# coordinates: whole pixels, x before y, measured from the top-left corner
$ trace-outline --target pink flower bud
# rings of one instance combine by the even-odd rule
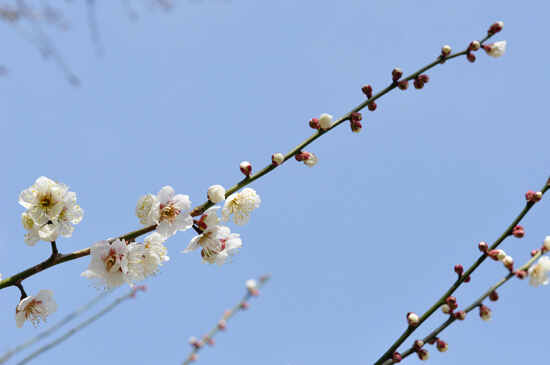
[[[492,312],[489,308],[482,304],[479,307],[479,313],[482,320],[486,321],[490,321],[492,316]]]
[[[402,77],[403,73],[403,71],[399,68],[397,68],[392,71],[392,77],[393,81],[397,81],[398,80]]]
[[[369,111],[375,111],[377,107],[377,103],[376,105],[375,101],[372,101],[368,106]]]
[[[493,35],[499,32],[503,29],[503,23],[504,22],[500,21],[492,24],[487,33]]]
[[[513,258],[510,256],[506,255],[504,259],[502,261],[503,265],[511,271],[513,271]]]
[[[251,175],[251,171],[252,169],[251,164],[247,161],[243,161],[240,165],[240,169],[243,174],[247,176],[249,176]]]
[[[224,319],[220,319],[218,322],[218,326],[221,330],[225,330],[226,328],[226,320]]]
[[[284,163],[284,155],[280,153],[276,153],[272,155],[272,165],[274,166],[278,166]]]
[[[495,291],[493,291],[489,296],[490,301],[497,301],[499,297],[497,292]]]
[[[302,154],[302,159],[305,164],[309,167],[312,167],[316,165],[318,161],[318,157],[314,154],[309,152],[303,151]]]
[[[371,85],[364,85],[362,88],[362,92],[368,97],[366,98],[370,98],[372,97],[373,89]]]
[[[524,235],[524,230],[522,226],[518,225],[513,228],[512,235],[517,238],[522,238]]]
[[[428,83],[429,81],[429,76],[425,74],[422,74],[418,76],[418,80],[422,82],[423,83]]]
[[[531,251],[531,255],[532,257],[539,253],[539,249],[535,249]]]
[[[456,300],[457,299],[453,296],[448,296],[450,297],[446,298],[446,304],[453,310],[457,308],[458,306]]]
[[[309,122],[309,126],[314,129],[319,129],[320,127],[319,122],[317,118],[311,118]]]
[[[195,337],[190,337],[189,340],[188,340],[191,345],[196,348],[200,348],[202,346],[202,342],[198,341]]]
[[[476,56],[472,53],[468,53],[467,56],[467,60],[472,63],[474,63],[476,59]]]
[[[413,86],[414,84],[415,89],[422,89],[424,87],[424,83],[422,82],[421,82],[418,78],[413,81]]]
[[[452,314],[453,310],[448,306],[450,305],[445,304],[444,303],[441,307],[442,312],[446,314]]]
[[[516,271],[514,274],[516,277],[522,280],[526,278],[528,276],[527,272],[522,270],[523,271]]]
[[[249,306],[250,306],[248,302],[247,303],[246,301],[242,303],[241,308],[241,309],[245,310],[249,308]]]
[[[354,122],[358,122],[362,120],[362,116],[361,114],[357,112],[352,112],[350,116],[350,120]]]
[[[477,51],[481,46],[479,41],[475,40],[473,41],[472,41],[468,47],[468,50],[473,51]]]
[[[359,133],[361,131],[362,127],[361,123],[358,121],[355,122],[351,121],[350,122],[350,127],[353,133]]]
[[[419,318],[415,313],[409,312],[406,317],[408,322],[409,326],[414,326],[418,325],[420,319]]]
[[[417,351],[421,349],[424,345],[424,342],[422,340],[418,339],[416,340],[415,340],[412,347]]]
[[[458,320],[464,320],[466,317],[466,312],[464,311],[461,311],[454,313],[454,317]]]
[[[452,50],[450,46],[448,45],[446,45],[442,47],[441,54],[446,57],[446,56],[450,55]]]
[[[405,80],[402,80],[397,83],[398,88],[401,90],[407,90],[409,86],[409,82]]]
[[[540,201],[542,198],[542,194],[543,196],[542,192],[538,191],[536,192],[535,192],[533,197],[533,201],[536,202]]]
[[[487,253],[488,249],[488,247],[487,243],[482,241],[478,245],[480,251],[486,253]]]
[[[525,195],[526,200],[528,201],[532,201],[532,200],[534,193],[532,190],[528,190]]]
[[[436,346],[438,350],[438,351],[442,352],[442,353],[447,351],[449,347],[448,343],[447,343],[443,341],[439,340],[439,342],[438,340]]]
[[[465,278],[463,282],[465,283],[469,283],[471,280],[471,276],[469,276]]]
[[[190,359],[192,362],[197,361],[199,357],[198,354],[194,353],[190,355]]]
[[[418,356],[420,360],[425,361],[429,359],[429,353],[428,351],[424,349],[420,349],[417,353]]]
[[[459,265],[455,265],[454,269],[455,273],[457,273],[458,276],[462,276],[462,275],[464,271],[463,266],[458,264]]]
[[[402,358],[400,354],[396,351],[397,352],[394,352],[392,356],[392,360],[394,363],[398,363],[402,361]]]
[[[302,151],[298,153],[294,156],[296,160],[300,162],[303,161],[303,153]]]
[[[495,249],[488,252],[488,256],[494,260],[497,261],[501,261],[506,257],[506,253],[503,250],[499,249]]]

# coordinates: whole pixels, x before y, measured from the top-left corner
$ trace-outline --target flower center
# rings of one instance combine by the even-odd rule
[[[168,204],[170,205],[165,206],[161,205],[161,214],[160,221],[166,221],[172,224],[176,220],[178,215],[180,214],[181,210],[176,208],[173,204],[173,203]]]

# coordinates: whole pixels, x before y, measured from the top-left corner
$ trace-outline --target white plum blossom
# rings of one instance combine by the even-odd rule
[[[57,218],[61,212],[64,206],[64,201],[68,192],[68,188],[64,184],[60,184],[43,176],[36,180],[35,184],[21,193],[19,197],[19,203],[29,210],[29,213],[32,219],[39,225],[44,225],[49,221]]]
[[[225,189],[220,185],[213,185],[208,189],[207,193],[207,197],[211,202],[215,204],[220,202],[224,200],[225,198]]]
[[[310,152],[305,152],[307,153],[303,153],[303,161],[308,167],[312,167],[316,165],[318,161],[318,157],[314,154]]]
[[[128,273],[128,256],[129,250],[124,240],[117,239],[110,244],[106,241],[100,241],[91,246],[91,260],[87,270],[80,275],[90,280],[91,278],[97,289],[101,289],[121,286],[125,282],[132,286]]]
[[[548,285],[550,281],[548,273],[550,270],[550,257],[544,256],[538,260],[537,264],[530,266],[528,270],[528,274],[530,281],[530,285],[537,287],[540,285]]]
[[[222,220],[225,222],[229,221],[230,214],[233,214],[233,221],[238,225],[245,225],[249,220],[251,212],[259,207],[261,202],[260,198],[252,188],[246,188],[239,193],[234,193],[228,197],[222,210]]]
[[[156,197],[152,194],[148,194],[143,196],[139,198],[135,208],[135,212],[136,216],[140,219],[140,224],[147,226],[153,225],[157,223],[153,219],[151,213],[152,208],[155,202]]]
[[[225,263],[229,256],[234,256],[238,251],[242,244],[239,234],[231,234],[230,229],[224,226],[215,225],[206,229],[202,234],[194,237],[186,249],[182,252],[187,253],[195,250],[200,247],[201,249],[202,262],[211,264],[216,263],[219,267]]]
[[[128,273],[132,281],[142,281],[150,276],[154,276],[159,270],[159,266],[163,266],[162,263],[169,260],[167,253],[167,249],[164,245],[166,238],[158,233],[153,233],[145,238],[143,244],[132,243],[128,246],[129,250],[128,257]]]
[[[200,218],[197,222],[197,226],[202,230],[204,230],[209,227],[214,226],[219,224],[221,220],[219,219],[217,215],[217,210],[221,208],[217,206],[215,206],[208,209],[202,214]]]
[[[29,232],[25,237],[25,243],[31,247],[40,239],[51,242],[57,239],[59,235],[66,237],[70,237],[74,230],[73,224],[77,224],[83,219],[83,210],[76,203],[76,193],[68,191],[68,187],[64,184],[58,183],[45,177],[41,177],[36,180],[35,184],[21,193],[19,197],[19,203],[29,210],[23,213],[21,218],[24,228]]]
[[[141,224],[146,225],[150,225],[157,224],[157,232],[165,237],[169,237],[175,234],[177,230],[183,231],[189,228],[193,225],[193,220],[189,213],[182,212],[191,208],[191,203],[188,196],[180,194],[176,195],[174,190],[171,186],[166,186],[161,189],[156,197],[149,195],[143,196],[139,199],[135,210]]]
[[[503,56],[505,52],[506,45],[506,41],[499,41],[501,42],[496,42],[483,47],[488,55],[492,57],[497,58]]]
[[[53,314],[57,309],[57,304],[53,299],[53,291],[48,289],[43,289],[35,296],[29,296],[21,300],[16,309],[16,314],[15,318],[17,327],[20,328],[23,326],[24,322],[28,320],[36,327],[41,320],[47,323],[47,316]]]

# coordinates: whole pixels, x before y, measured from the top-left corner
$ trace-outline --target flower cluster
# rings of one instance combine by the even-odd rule
[[[151,194],[140,197],[135,208],[135,214],[140,219],[140,223],[146,226],[157,225],[157,232],[167,238],[175,234],[177,230],[183,231],[191,227],[193,223],[191,216],[183,211],[191,209],[191,203],[188,196],[180,194],[176,195],[174,189],[169,186],[164,186],[155,197]]]
[[[145,238],[143,243],[129,243],[123,240],[117,239],[111,243],[104,241],[96,242],[91,248],[91,260],[88,269],[80,275],[90,280],[94,280],[93,282],[98,289],[117,287],[125,283],[133,286],[135,282],[144,280],[150,276],[154,276],[158,271],[163,262],[168,261],[167,249],[164,245],[166,238],[158,233],[153,233]]]
[[[68,187],[64,184],[56,182],[43,176],[36,180],[35,184],[22,192],[19,197],[19,203],[28,210],[22,214],[21,218],[23,226],[28,232],[24,240],[27,245],[33,246],[40,240],[51,242],[55,241],[59,235],[69,238],[74,230],[73,224],[77,224],[83,219],[83,210],[76,203],[76,193],[68,191]]]

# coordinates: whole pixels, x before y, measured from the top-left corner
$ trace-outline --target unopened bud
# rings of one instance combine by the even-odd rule
[[[418,356],[420,360],[425,361],[429,359],[429,353],[428,351],[424,349],[420,349],[417,353]]]
[[[456,272],[458,276],[462,276],[462,275],[464,271],[463,266],[459,264],[457,266],[456,264],[454,268],[455,274]]]
[[[311,118],[309,122],[309,126],[314,129],[319,129],[320,127],[320,126],[319,122],[317,118]]]
[[[533,197],[533,201],[536,202],[540,201],[541,200],[543,195],[542,192],[538,191],[536,192],[535,193]]]
[[[241,309],[245,310],[249,308],[250,307],[249,303],[245,301],[245,303],[244,301],[241,305]]]
[[[393,81],[397,81],[398,80],[402,77],[403,73],[403,71],[399,68],[395,68],[392,72],[392,77]]]
[[[488,256],[494,260],[497,261],[501,261],[506,257],[506,253],[503,250],[499,249],[495,249],[488,252]]]
[[[446,46],[443,46],[441,51],[442,55],[446,57],[446,56],[450,55],[452,50],[450,46],[448,45],[444,45]]]
[[[464,311],[461,311],[454,313],[454,317],[458,320],[464,320],[466,317],[466,312]]]
[[[392,356],[392,360],[394,363],[398,363],[402,361],[402,357],[397,351],[395,352],[394,352]]]
[[[449,347],[448,343],[447,343],[443,341],[439,340],[439,342],[438,340],[436,346],[438,350],[438,351],[442,352],[442,353],[447,351]]]
[[[493,291],[489,296],[490,301],[497,301],[499,297],[497,292],[495,291]]]
[[[546,251],[550,251],[550,236],[548,236],[544,239],[543,244],[543,249]]]
[[[207,197],[211,202],[215,204],[220,202],[224,200],[225,198],[225,189],[220,185],[213,185],[208,189],[207,193]]]
[[[452,313],[452,309],[447,304],[443,304],[441,307],[442,312],[446,314],[448,314]]]
[[[202,343],[199,341],[198,341],[196,337],[190,337],[188,341],[189,341],[190,344],[196,348],[200,348]]]
[[[322,114],[319,118],[318,120],[320,127],[324,130],[330,129],[332,127],[333,123],[333,118],[331,115],[327,114]]]
[[[401,90],[407,90],[409,86],[409,82],[405,80],[402,80],[397,83],[398,88]]]
[[[472,41],[468,47],[468,50],[473,51],[474,51],[478,50],[481,46],[479,41],[475,40],[473,41]]]
[[[225,330],[226,328],[226,320],[224,319],[220,319],[218,322],[218,326],[221,330]]]
[[[478,245],[480,251],[486,253],[487,253],[488,249],[488,247],[487,243],[482,241]]]
[[[362,120],[362,116],[361,114],[357,112],[352,112],[350,116],[350,120],[354,122],[357,122]]]
[[[302,159],[305,164],[309,167],[312,167],[316,165],[318,161],[318,157],[314,154],[309,152],[304,151],[303,153],[302,151]]]
[[[479,313],[482,320],[486,321],[490,321],[492,316],[492,312],[489,308],[482,304],[479,307]]]
[[[247,176],[250,176],[252,168],[250,163],[247,161],[245,161],[240,164],[240,169],[243,174]]]
[[[369,111],[375,111],[377,107],[377,105],[375,101],[372,101],[368,106]]]
[[[300,162],[303,161],[303,152],[300,152],[298,153],[294,156],[296,160]]]
[[[538,254],[539,253],[539,249],[533,249],[530,254],[531,254],[532,257]]]
[[[532,202],[537,202],[541,200],[542,196],[542,192],[538,191],[539,192],[533,192],[532,190],[528,190],[525,195],[527,201]]]
[[[468,53],[467,56],[467,60],[472,63],[474,63],[476,59],[476,56],[472,53]]]
[[[457,308],[458,306],[456,300],[457,299],[453,296],[449,296],[448,298],[447,296],[445,303],[453,310]]]
[[[425,74],[422,74],[418,76],[418,78],[421,82],[426,83],[428,83],[430,79],[429,80],[429,76]]]
[[[272,155],[272,165],[277,166],[278,166],[284,163],[284,155],[280,153],[276,153]]]
[[[503,265],[511,271],[513,271],[513,258],[510,256],[506,255],[504,259],[502,261]]]
[[[422,89],[424,87],[424,83],[422,83],[419,79],[415,79],[413,82],[413,84],[416,90],[417,89]]]
[[[414,326],[418,325],[419,321],[419,317],[415,313],[409,312],[406,317],[408,322],[409,326]]]
[[[370,98],[372,97],[373,89],[371,85],[364,85],[362,88],[362,92],[368,97],[366,98]]]
[[[516,277],[522,280],[526,278],[528,276],[527,272],[522,270],[523,271],[516,271],[514,274]]]
[[[504,22],[500,21],[492,24],[487,33],[493,35],[499,32],[503,29],[503,23]]]
[[[360,132],[362,128],[362,124],[358,121],[355,122],[351,121],[350,122],[350,127],[353,133],[358,133]]]
[[[469,283],[471,280],[471,276],[467,276],[464,280],[463,282],[465,283]]]
[[[521,238],[525,235],[523,227],[519,225],[518,225],[513,228],[512,235],[517,238]]]
[[[419,350],[424,346],[424,342],[422,340],[418,339],[419,340],[415,340],[413,344],[413,348],[416,350]]]
[[[440,340],[438,339],[440,338],[436,337],[434,338],[433,338],[427,341],[428,344],[433,345],[438,341]]]

